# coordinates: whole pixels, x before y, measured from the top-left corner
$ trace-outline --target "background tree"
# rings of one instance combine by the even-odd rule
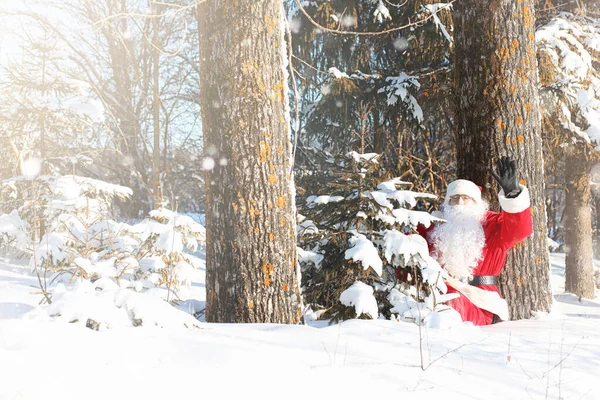
[[[294,202],[290,159],[291,149],[285,64],[287,60],[282,25],[284,18],[282,2],[271,0],[243,0],[235,3],[225,0],[203,2],[199,7],[202,123],[207,158],[205,159],[207,204],[206,226],[207,230],[207,322],[258,322],[299,323],[302,319],[296,255]]]
[[[20,34],[20,53],[12,56],[0,71],[0,89],[4,95],[0,98],[0,142],[4,150],[3,164],[0,168],[4,171],[1,176],[5,178],[23,173],[22,163],[29,158],[40,159],[40,173],[51,173],[61,169],[65,172],[72,173],[73,164],[65,157],[81,155],[93,129],[92,125],[102,117],[103,108],[87,96],[85,85],[71,78],[70,66],[62,60],[64,53],[59,42],[48,30],[39,29]]]
[[[551,169],[546,179],[555,181],[565,193],[559,206],[563,211],[560,229],[566,255],[565,266],[565,291],[588,298],[594,298],[593,267],[592,210],[590,182],[592,166],[600,160],[597,148],[598,138],[600,102],[594,93],[600,82],[600,75],[596,69],[597,53],[590,40],[599,33],[598,23],[586,17],[569,14],[556,15],[538,30],[537,35],[542,99],[543,103],[543,125]],[[573,62],[566,63],[567,58]]]
[[[292,33],[293,63],[300,92],[298,103],[300,109],[296,174],[297,181],[302,190],[313,191],[312,178],[316,169],[327,167],[319,161],[320,150],[341,156],[352,150],[360,153],[373,152],[382,154],[381,161],[392,176],[399,176],[414,183],[417,190],[440,194],[445,186],[446,174],[454,171],[452,136],[444,134],[451,129],[452,119],[446,115],[450,102],[449,94],[451,77],[449,71],[451,40],[450,4],[431,1],[411,0],[399,6],[388,2],[356,0],[319,3],[302,1],[302,10],[296,0],[287,0]],[[382,34],[338,34],[339,30]],[[398,29],[412,21],[422,21],[411,28]]]
[[[99,154],[95,168],[86,173],[130,187],[134,190],[133,201],[120,207],[130,217],[138,217],[153,207],[155,186],[160,186],[167,200],[174,206],[183,202],[185,207],[202,210],[201,206],[193,199],[203,197],[197,192],[190,196],[184,191],[192,191],[202,180],[192,171],[200,169],[200,154],[201,148],[198,120],[199,104],[184,95],[195,82],[196,67],[178,55],[190,50],[189,59],[193,59],[198,49],[188,35],[196,31],[192,12],[176,2],[158,7],[158,3],[145,0],[105,0],[94,2],[79,0],[46,2],[62,19],[26,11],[18,12],[25,18],[48,29],[67,49],[68,61],[75,66],[74,77],[87,83],[106,110],[104,131],[95,145]]]
[[[510,253],[500,281],[501,291],[508,300],[511,319],[529,318],[533,311],[549,311],[551,300],[544,194],[543,163],[538,88],[538,78],[534,31],[534,2],[530,0],[518,2],[502,0],[490,4],[474,0],[457,2],[454,16],[456,115],[455,119],[457,139],[457,175],[482,185],[484,194],[497,208],[496,186],[489,172],[493,161],[502,155],[509,155],[516,160],[522,182],[528,185],[531,195],[534,234],[522,242]]]

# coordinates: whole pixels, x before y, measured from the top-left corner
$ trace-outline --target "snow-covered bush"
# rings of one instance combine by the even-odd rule
[[[15,210],[9,214],[0,215],[0,232],[13,241],[14,245],[31,254],[31,267],[37,274],[42,291],[49,306],[37,314],[80,322],[95,328],[127,324],[133,325],[152,324],[164,326],[170,317],[156,319],[148,310],[154,308],[143,304],[150,302],[175,299],[180,282],[190,283],[192,271],[201,265],[201,261],[191,254],[205,239],[204,228],[190,218],[165,209],[153,210],[146,219],[133,225],[117,222],[112,217],[112,204],[115,199],[126,200],[131,194],[131,189],[90,178],[71,176],[40,176],[34,179],[19,177],[2,182],[2,196],[11,200]],[[181,315],[183,323],[189,326],[191,320]],[[180,312],[169,305],[176,314]]]
[[[29,235],[29,224],[21,219],[17,211],[15,210],[7,214],[0,214],[0,249],[2,249],[2,254],[7,255],[16,255],[27,254],[26,249],[31,248],[31,239]]]
[[[414,192],[405,188],[411,185],[398,179],[386,177],[376,154],[359,154],[352,151],[342,160],[330,158],[327,176],[314,180],[323,182],[318,192],[299,202],[300,219],[298,227],[299,257],[302,267],[302,284],[306,303],[313,307],[326,309],[322,317],[337,320],[357,317],[376,318],[380,315],[390,318],[405,318],[417,320],[425,316],[427,310],[439,310],[446,290],[442,279],[445,273],[429,254],[427,243],[417,232],[417,226],[429,227],[437,219],[420,208],[419,202],[436,199],[433,195]],[[407,302],[405,296],[409,296],[413,302]]]

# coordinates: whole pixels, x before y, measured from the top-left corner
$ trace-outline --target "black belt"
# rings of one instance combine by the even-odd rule
[[[498,277],[496,276],[473,276],[473,277],[469,282],[469,284],[473,286],[490,285],[497,285],[498,281]]]

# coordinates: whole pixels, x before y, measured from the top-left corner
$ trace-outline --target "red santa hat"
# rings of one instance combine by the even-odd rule
[[[445,199],[445,203],[448,204],[450,197],[457,195],[465,195],[470,197],[478,203],[482,202],[481,201],[481,192],[482,188],[471,181],[462,179],[459,179],[452,182],[448,185]]]

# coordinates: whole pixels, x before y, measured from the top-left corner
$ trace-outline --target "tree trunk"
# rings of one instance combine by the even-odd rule
[[[201,102],[205,155],[207,206],[206,220],[207,236],[207,322],[253,322],[300,323],[302,319],[299,285],[296,267],[296,252],[294,199],[290,160],[291,151],[285,65],[286,60],[282,24],[283,13],[282,2],[277,0],[213,0],[199,5],[201,72]]]
[[[565,271],[565,290],[580,297],[595,298],[595,291],[593,278],[591,220],[590,187],[589,177],[590,167],[582,151],[571,150],[566,153],[565,168],[565,189],[566,193],[565,204],[565,246],[566,250]]]
[[[546,243],[546,218],[544,198],[543,166],[536,52],[534,38],[534,0],[485,2],[478,0],[463,0],[455,4],[455,60],[457,157],[457,175],[483,186],[483,192],[491,201],[493,208],[497,206],[496,185],[489,173],[493,163],[500,156],[509,155],[516,161],[521,181],[528,186],[531,194],[534,233],[531,237],[515,246],[509,255],[506,267],[500,279],[500,288],[507,300],[512,319],[530,318],[533,311],[549,311],[552,298],[549,279],[549,261]]]
[[[152,185],[154,209],[159,208],[163,202],[162,190],[160,182],[160,175],[161,169],[160,160],[160,103],[159,76],[160,50],[161,46],[159,42],[159,20],[160,8],[157,3],[153,3],[153,13],[156,15],[153,20],[153,83],[153,146],[152,169]]]

